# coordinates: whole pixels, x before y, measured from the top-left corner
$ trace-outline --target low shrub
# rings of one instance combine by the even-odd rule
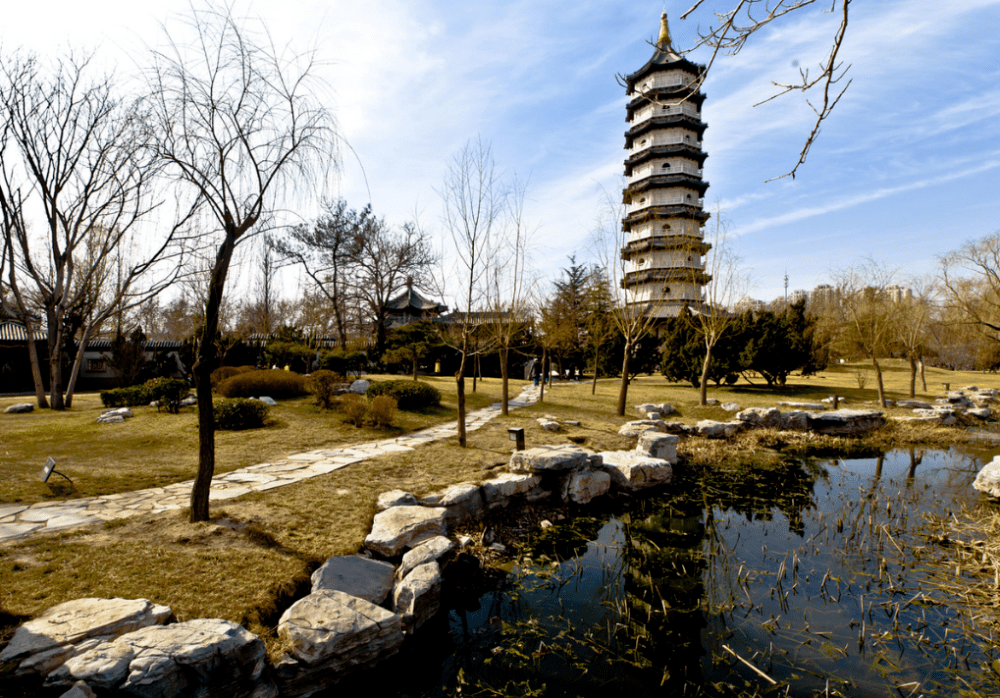
[[[355,394],[345,394],[341,400],[341,408],[345,421],[358,427],[363,426],[368,412],[368,405],[366,401],[362,396]]]
[[[345,381],[342,375],[329,370],[319,370],[314,372],[306,379],[306,389],[314,396],[316,405],[323,409],[329,409],[332,407],[337,388]]]
[[[371,399],[369,405],[369,415],[374,426],[379,427],[391,427],[397,408],[397,401],[393,397],[386,395],[380,395]]]
[[[247,366],[221,366],[213,371],[210,379],[213,390],[216,389],[219,383],[233,376],[243,373],[258,370],[253,366],[245,365]]]
[[[171,413],[175,414],[179,412],[180,402],[190,393],[190,388],[185,380],[174,378],[155,378],[146,382],[143,387],[146,389],[149,399],[158,403],[157,409],[164,407]]]
[[[365,395],[370,399],[381,395],[385,395],[395,398],[399,409],[408,410],[418,410],[440,405],[441,393],[434,387],[428,384],[417,381],[403,380],[395,380],[382,382],[372,382]]]
[[[317,366],[318,369],[325,370],[329,370],[346,375],[348,372],[359,372],[364,370],[368,363],[366,354],[360,351],[346,352],[339,349],[335,351],[323,353],[320,357]]]
[[[276,399],[296,397],[307,393],[305,379],[302,375],[293,372],[281,370],[254,370],[232,376],[220,382],[215,392],[222,397],[232,398],[269,396]]]
[[[109,390],[100,392],[100,398],[104,407],[130,407],[146,405],[150,403],[153,399],[145,385],[134,386]]]
[[[218,398],[213,401],[213,411],[216,428],[220,430],[243,430],[263,427],[268,417],[269,407],[261,401],[242,398]]]

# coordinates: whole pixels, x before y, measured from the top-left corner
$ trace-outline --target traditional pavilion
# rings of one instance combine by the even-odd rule
[[[405,291],[388,302],[386,308],[386,324],[388,329],[392,329],[424,319],[435,319],[448,310],[447,306],[422,296],[413,286],[413,279],[408,277]]]
[[[625,172],[628,182],[623,194],[626,212],[622,227],[626,237],[621,254],[626,263],[623,284],[630,292],[630,302],[646,304],[648,313],[660,317],[675,317],[685,305],[698,309],[703,303],[703,287],[711,279],[705,273],[704,256],[711,247],[703,241],[703,224],[711,216],[703,211],[703,196],[709,185],[702,178],[702,167],[707,155],[702,149],[702,137],[707,126],[701,119],[701,106],[705,98],[700,88],[705,69],[679,55],[672,46],[665,11],[654,55],[645,65],[625,78],[628,95]]]

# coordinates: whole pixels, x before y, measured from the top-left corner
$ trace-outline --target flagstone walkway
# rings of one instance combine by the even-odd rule
[[[38,533],[46,533],[148,513],[156,513],[188,507],[193,480],[166,486],[117,494],[27,505],[0,503],[0,542]],[[265,491],[328,473],[369,458],[396,452],[412,451],[417,446],[457,435],[457,422],[450,422],[395,438],[330,449],[320,449],[292,455],[285,459],[235,470],[213,477],[209,501],[229,500],[252,492]],[[500,413],[500,402],[468,414],[466,422],[467,431],[477,430]],[[511,409],[532,405],[538,399],[538,389],[527,385],[517,397],[508,402]]]

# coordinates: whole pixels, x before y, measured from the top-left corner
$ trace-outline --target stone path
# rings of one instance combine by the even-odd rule
[[[26,536],[33,533],[55,531],[147,513],[156,513],[188,507],[193,480],[161,487],[110,495],[28,505],[0,503],[0,542]],[[331,472],[366,459],[390,453],[410,451],[417,446],[457,435],[457,420],[395,438],[330,449],[321,449],[293,455],[279,461],[251,466],[214,476],[209,501],[221,501],[294,483]],[[467,432],[476,430],[501,412],[500,402],[468,414],[466,421]],[[539,389],[527,385],[517,397],[509,401],[509,408],[523,407],[536,402]]]

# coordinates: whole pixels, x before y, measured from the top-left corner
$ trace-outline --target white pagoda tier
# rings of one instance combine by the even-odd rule
[[[648,313],[660,317],[675,317],[686,304],[697,310],[703,303],[703,286],[711,279],[705,273],[704,256],[711,247],[703,241],[703,224],[711,216],[703,211],[703,198],[709,184],[702,179],[702,168],[707,155],[702,149],[702,136],[707,126],[701,119],[701,106],[706,96],[699,89],[704,68],[678,55],[672,46],[665,11],[654,55],[645,65],[625,78],[628,93],[625,173],[628,183],[624,191],[625,215],[623,222],[624,242],[621,254],[626,263],[623,284],[629,291],[630,301],[648,306]]]

